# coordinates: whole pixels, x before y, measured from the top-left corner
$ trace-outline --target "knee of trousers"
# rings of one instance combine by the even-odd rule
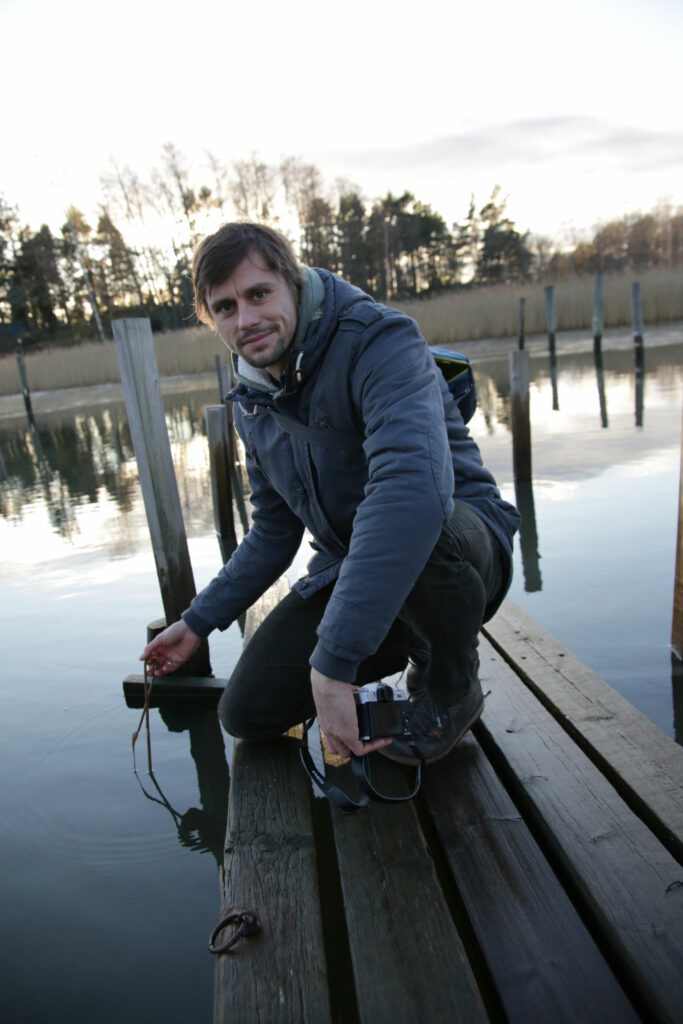
[[[250,713],[250,709],[243,700],[236,699],[228,683],[222,694],[217,707],[219,720],[224,729],[231,735],[236,738],[249,740],[265,738],[254,722],[253,717]]]

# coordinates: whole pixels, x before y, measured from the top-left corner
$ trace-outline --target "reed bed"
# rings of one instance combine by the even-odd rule
[[[91,341],[76,346],[47,348],[34,353],[25,353],[28,380],[32,392],[121,382],[114,342]],[[226,349],[216,334],[206,327],[192,327],[155,335],[155,350],[160,377],[191,375],[215,369],[215,354],[226,355]],[[12,355],[0,358],[0,395],[16,394],[20,389],[16,358]]]
[[[416,319],[425,337],[433,344],[459,343],[472,340],[517,337],[519,325],[519,299],[525,297],[525,334],[530,335],[546,332],[546,320],[544,283],[504,285],[445,294],[426,300],[401,303],[400,307]],[[630,285],[636,278],[640,281],[645,325],[683,319],[683,270],[655,270],[636,275],[632,273],[605,277],[603,286],[604,296],[603,320],[605,328],[631,324]],[[592,328],[595,279],[593,274],[559,281],[554,284],[557,331]]]
[[[433,344],[459,343],[472,340],[517,337],[519,321],[519,298],[525,297],[525,331],[527,336],[546,331],[544,284],[534,283],[525,285],[508,285],[454,292],[421,301],[394,303],[417,320],[425,337]],[[93,342],[66,348],[48,348],[26,355],[28,379],[32,391],[80,387],[120,381],[114,344]],[[683,270],[660,270],[604,277],[604,327],[615,327],[631,324],[630,285],[636,277],[640,280],[645,325],[683,320]],[[161,377],[190,375],[213,370],[217,353],[225,356],[226,350],[216,335],[203,325],[157,335],[154,343]],[[592,274],[555,282],[556,331],[581,329],[591,330],[595,282]],[[17,394],[20,388],[15,356],[0,357],[0,395]]]

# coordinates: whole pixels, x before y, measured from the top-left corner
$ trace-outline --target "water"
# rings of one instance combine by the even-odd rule
[[[31,433],[22,414],[0,416],[0,539],[3,555],[0,613],[2,652],[2,811],[0,825],[3,963],[0,972],[1,1019],[31,1024],[56,1018],[77,1022],[209,1021],[213,1010],[213,960],[205,947],[218,915],[218,875],[227,801],[229,746],[209,709],[151,712],[153,776],[148,775],[144,732],[137,746],[138,775],[133,773],[131,737],[140,715],[123,702],[121,680],[139,669],[137,657],[145,641],[146,624],[162,614],[126,417],[115,388],[66,397],[50,412],[36,395],[37,432]],[[517,495],[525,510],[524,551],[518,538],[512,598],[670,735],[676,732],[669,647],[678,500],[683,372],[680,334],[676,344],[647,346],[640,427],[635,423],[642,398],[630,343],[605,352],[602,412],[590,343],[558,358],[555,405],[547,353],[532,345],[533,492]],[[166,394],[169,428],[197,585],[208,583],[218,564],[202,425],[204,404],[217,400],[214,384],[185,391],[172,384]],[[507,358],[486,357],[479,348],[475,363],[481,403],[471,426],[506,497],[516,500],[512,476]],[[242,644],[236,625],[210,642],[215,674],[227,676]]]

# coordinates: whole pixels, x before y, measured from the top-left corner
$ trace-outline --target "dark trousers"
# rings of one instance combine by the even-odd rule
[[[360,664],[356,682],[360,686],[404,670],[410,656],[422,668],[422,683],[434,701],[443,706],[453,705],[466,693],[476,676],[478,635],[488,606],[500,593],[505,574],[499,544],[485,523],[465,504],[459,501],[399,614],[377,652]],[[268,615],[245,648],[219,701],[218,712],[223,726],[232,735],[248,739],[272,738],[315,714],[311,690],[309,659],[318,640],[316,633],[334,584],[305,599],[292,591]]]

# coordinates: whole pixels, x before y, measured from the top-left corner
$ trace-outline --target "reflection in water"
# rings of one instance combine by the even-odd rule
[[[542,582],[539,561],[540,559],[532,483],[515,481],[515,492],[516,504],[521,516],[519,536],[524,578],[524,588],[526,592],[542,591]]]
[[[137,469],[124,405],[119,403],[108,407],[59,414],[38,425],[21,421],[17,425],[0,427],[0,517],[21,519],[26,507],[42,499],[47,509],[51,526],[59,536],[69,539],[77,532],[76,511],[83,504],[96,504],[103,495],[115,503],[121,514],[131,513],[138,490]],[[204,434],[202,392],[166,401],[168,431],[179,464],[179,487],[186,486],[187,475],[182,472],[182,463],[189,441]]]
[[[557,366],[557,356],[555,351],[553,348],[550,353],[550,375],[552,391],[552,407],[553,411],[559,411],[558,373]]]
[[[673,718],[674,734],[675,738],[679,744],[683,744],[683,662],[672,649],[671,654],[671,669],[673,700]]]
[[[146,798],[165,807],[173,819],[181,845],[199,852],[212,852],[220,869],[222,867],[227,818],[229,783],[229,772],[223,738],[215,708],[198,708],[187,702],[167,702],[159,706],[160,715],[170,732],[180,733],[188,730],[190,739],[190,751],[196,767],[201,808],[192,807],[181,813],[176,810],[164,793],[153,772],[149,770],[148,775],[158,796],[149,792],[136,772],[136,776]]]
[[[594,338],[594,357],[599,399],[601,424],[603,428],[608,428],[608,420],[606,396],[605,390],[604,365],[601,341],[600,337]]]
[[[645,374],[644,351],[642,340],[636,341],[635,348],[635,424],[639,427],[643,427],[644,392]]]

